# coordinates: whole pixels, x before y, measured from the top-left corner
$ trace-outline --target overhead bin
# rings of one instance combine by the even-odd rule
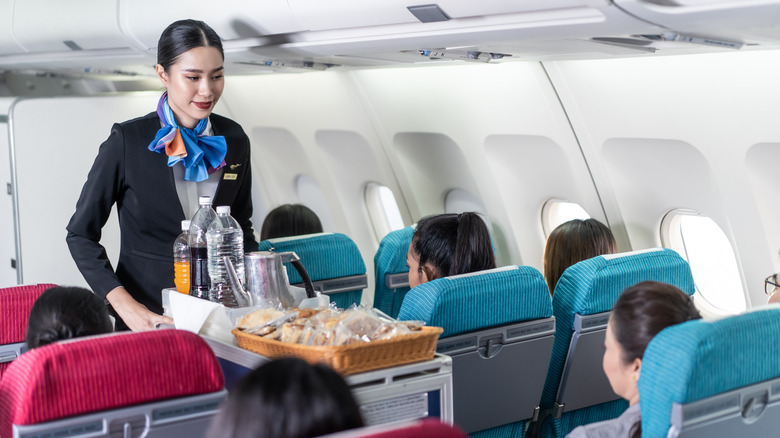
[[[759,44],[767,42],[776,43],[780,41],[780,0],[613,0],[617,7],[637,17],[676,32],[698,36],[719,37],[725,42],[736,42],[750,44]],[[718,44],[717,38],[713,43]]]
[[[296,19],[308,30],[315,31],[413,23],[421,22],[409,9],[421,6],[436,6],[443,12],[445,17],[451,19],[553,10],[558,9],[603,6],[607,4],[607,0],[545,0],[527,1],[487,0],[440,0],[431,2],[430,0],[377,0],[357,2],[353,0],[289,0],[290,7]]]
[[[40,0],[19,0],[10,2],[12,13],[7,15],[0,9],[0,20],[5,21],[8,16],[13,16],[12,26],[2,26],[1,35],[11,29],[16,42],[27,52],[57,52],[125,48],[130,47],[119,28],[117,17],[117,2],[105,0],[74,0],[62,1]],[[7,2],[0,8],[9,8]]]
[[[118,0],[120,21],[122,30],[139,48],[150,51],[156,48],[161,33],[170,23],[185,18],[190,18],[205,21],[225,40],[248,39],[271,35],[282,34],[307,30],[293,16],[286,0],[264,0],[252,2],[241,0],[220,0],[216,2],[212,0]]]
[[[353,59],[391,59],[386,55],[401,52],[405,55],[436,49],[456,50],[504,55],[522,55],[534,51],[534,44],[550,47],[551,42],[560,42],[554,50],[613,50],[606,45],[590,42],[592,37],[658,33],[664,29],[636,18],[615,7],[611,0],[440,0],[432,4],[429,0],[377,0],[369,2],[352,2],[348,0],[289,0],[290,7],[297,20],[310,31],[290,34],[282,41],[252,47],[248,56],[305,57],[337,64],[349,62],[345,57]],[[434,5],[442,19],[429,22],[418,19],[409,8]],[[572,41],[585,41],[578,44],[572,49]],[[333,12],[342,10],[346,12],[339,14]]]

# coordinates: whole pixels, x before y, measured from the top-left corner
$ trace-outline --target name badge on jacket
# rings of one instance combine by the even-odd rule
[[[236,180],[238,175],[237,173],[223,173],[223,179],[226,180]]]

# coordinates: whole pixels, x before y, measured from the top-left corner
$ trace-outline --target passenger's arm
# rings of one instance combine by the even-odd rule
[[[119,316],[131,330],[135,332],[140,331],[153,330],[160,324],[173,324],[173,319],[167,316],[159,315],[148,310],[146,306],[136,301],[124,288],[120,286],[107,293],[106,298]]]

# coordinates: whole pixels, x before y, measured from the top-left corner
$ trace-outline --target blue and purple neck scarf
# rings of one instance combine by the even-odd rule
[[[168,156],[168,166],[171,167],[181,161],[185,169],[184,180],[199,182],[208,179],[209,175],[224,166],[227,147],[225,138],[221,136],[208,136],[203,134],[208,124],[208,118],[202,119],[194,129],[180,127],[177,123],[174,115],[167,101],[167,92],[165,92],[158,101],[157,113],[164,126],[158,131],[153,141],[149,144],[148,149],[158,153],[165,152]]]

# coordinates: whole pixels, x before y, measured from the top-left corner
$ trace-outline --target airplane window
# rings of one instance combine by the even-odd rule
[[[375,183],[369,183],[366,188],[365,195],[365,200],[371,221],[378,241],[380,241],[389,232],[403,228],[404,224],[396,200],[392,191],[386,186]]]
[[[542,223],[544,234],[546,239],[553,230],[561,224],[574,219],[589,219],[591,216],[579,204],[569,201],[554,199],[550,199],[543,204],[542,213]]]
[[[695,302],[704,314],[718,315],[736,313],[746,310],[746,301],[735,254],[727,237],[721,228],[711,218],[689,210],[673,210],[663,218],[661,228],[661,238],[664,246],[675,250],[687,260],[691,268],[697,292]]]

